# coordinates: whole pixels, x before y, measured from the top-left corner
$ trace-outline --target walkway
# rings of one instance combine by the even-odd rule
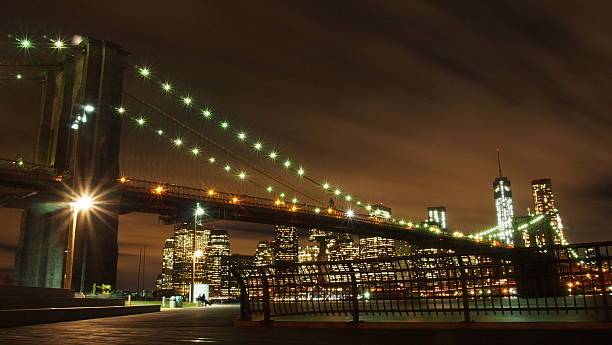
[[[238,315],[238,307],[231,305],[217,305],[212,307],[168,310],[156,313],[68,322],[0,329],[0,344],[83,344],[87,345],[104,344],[182,344],[199,343],[249,345],[300,344],[306,345],[323,344],[396,344],[420,343],[429,345],[442,344],[446,345],[459,344],[479,345],[528,344],[586,344],[607,343],[612,332],[598,331],[538,331],[434,330],[420,331],[345,329],[316,329],[233,327],[233,321]]]

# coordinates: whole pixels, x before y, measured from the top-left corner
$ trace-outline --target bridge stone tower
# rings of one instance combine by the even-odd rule
[[[127,65],[127,53],[113,43],[77,37],[81,42],[65,51],[62,62],[57,69],[45,71],[41,119],[35,155],[36,163],[55,167],[59,171],[69,172],[64,179],[67,188],[76,196],[86,194],[95,198],[95,208],[87,212],[79,212],[75,241],[72,287],[75,291],[90,291],[94,283],[116,285],[117,259],[118,254],[117,237],[120,194],[113,190],[114,180],[119,175],[119,147],[121,123],[114,110],[121,102],[124,71]],[[15,262],[15,284],[28,286],[61,287],[63,275],[65,251],[71,216],[69,205],[71,195],[65,195],[66,203],[37,201],[30,204],[23,212],[19,244]],[[77,119],[86,113],[86,121]],[[78,122],[78,129],[70,128]]]

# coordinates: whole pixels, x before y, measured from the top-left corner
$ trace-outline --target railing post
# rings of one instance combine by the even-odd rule
[[[237,270],[232,270],[232,273],[240,286],[240,321],[251,321],[250,303],[247,289],[246,284],[239,271]]]
[[[457,256],[459,266],[459,270],[461,274],[461,278],[462,298],[463,306],[464,322],[471,322],[470,316],[469,303],[469,296],[467,286],[467,279],[466,274],[467,270],[463,263],[462,256]]]
[[[266,269],[262,268],[261,270],[260,268],[262,282],[263,304],[264,323],[265,322],[269,322],[271,321],[270,312],[270,300],[269,285],[266,273]]]
[[[351,308],[353,320],[352,321],[353,323],[357,323],[360,321],[359,316],[359,310],[358,295],[359,295],[356,277],[355,274],[355,270],[354,272],[353,267],[350,263],[348,266],[350,272],[349,274],[351,282],[352,304],[352,308]]]
[[[598,273],[599,279],[599,283],[602,294],[602,308],[604,316],[603,321],[608,322],[610,321],[609,309],[607,296],[607,292],[605,284],[605,280],[603,268],[603,260],[601,256],[601,247],[597,246],[596,254],[597,264],[599,275]]]

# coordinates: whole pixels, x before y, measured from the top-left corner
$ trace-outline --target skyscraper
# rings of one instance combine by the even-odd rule
[[[201,250],[204,256],[196,259],[195,276],[196,283],[202,283],[205,279],[205,259],[211,230],[204,230],[200,224],[194,229],[193,223],[182,223],[175,226],[174,235],[173,274],[173,286],[177,293],[184,296],[188,295],[190,291],[193,257],[195,251]]]
[[[227,231],[223,230],[210,230],[209,240],[208,247],[207,245],[205,272],[206,279],[205,280],[209,285],[210,297],[229,296],[229,281],[222,278],[229,276],[229,269],[226,258],[230,256],[230,243]]]
[[[550,224],[557,235],[555,238],[555,244],[561,244],[563,236],[562,232],[563,228],[562,222],[558,210],[555,205],[555,198],[552,189],[552,184],[551,179],[547,178],[542,179],[535,179],[531,181],[532,193],[534,204],[535,215],[544,214],[550,218]]]
[[[510,180],[502,175],[500,159],[500,150],[498,147],[497,151],[499,175],[493,182],[494,198],[495,202],[498,228],[499,238],[502,243],[509,244],[513,244],[513,220],[514,216],[511,185]]]
[[[444,207],[429,207],[428,210],[428,220],[431,222],[435,222],[441,229],[446,230],[447,228],[447,217],[446,208]]]
[[[168,238],[165,242],[162,254],[162,266],[161,273],[158,279],[157,288],[161,290],[168,290],[172,289],[173,271],[174,245],[174,238]]]
[[[298,262],[309,262],[318,261],[320,251],[320,247],[317,243],[317,245],[308,245],[299,247],[298,256]]]
[[[392,257],[396,255],[396,245],[395,240],[379,237],[368,237],[366,238],[360,238],[359,243],[359,259],[379,258],[386,257]]]
[[[395,249],[396,245],[395,240],[381,237],[359,237],[359,259],[386,257],[395,256]],[[367,206],[367,210],[369,211],[371,217],[377,219],[392,219],[392,208],[378,204],[373,206]]]
[[[298,262],[298,235],[297,228],[277,225],[275,230],[274,251],[274,264],[283,263],[294,263]]]
[[[270,265],[274,263],[274,256],[273,243],[270,243],[270,241],[260,241],[257,245],[253,262],[254,266],[263,266]]]

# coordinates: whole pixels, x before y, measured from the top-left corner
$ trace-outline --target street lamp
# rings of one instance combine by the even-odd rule
[[[68,234],[66,254],[64,271],[63,284],[63,289],[71,289],[74,255],[75,236],[79,211],[85,211],[89,209],[93,206],[93,201],[91,197],[87,196],[82,196],[70,204],[72,215],[72,225]]]
[[[203,208],[197,202],[196,207],[194,214],[194,227],[192,239],[192,254],[193,252],[192,261],[191,284],[191,302],[194,303],[196,302],[195,293],[195,266],[196,258],[202,256],[203,252],[200,250],[196,250],[196,233],[197,227],[198,217],[205,213]]]
[[[197,258],[202,256],[203,254],[202,250],[198,250],[196,251],[195,251],[192,257],[192,261],[191,284],[191,301],[192,303],[196,303],[195,290],[195,268],[196,260]]]

